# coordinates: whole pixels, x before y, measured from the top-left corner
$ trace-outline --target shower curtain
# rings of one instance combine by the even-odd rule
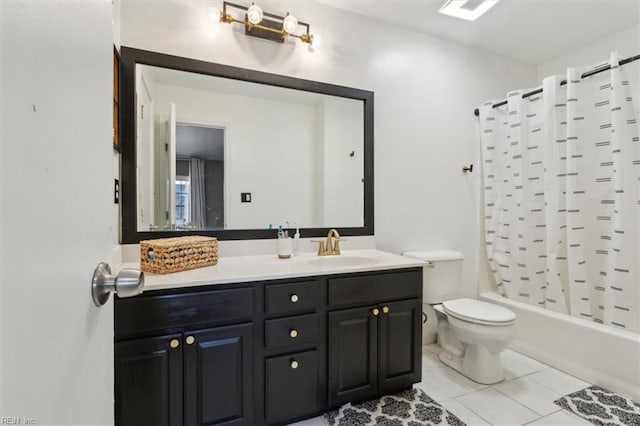
[[[197,228],[195,229],[204,229],[206,224],[206,209],[205,186],[205,162],[202,158],[192,157],[190,161],[191,199],[191,222],[195,224]]]
[[[486,254],[498,288],[507,297],[549,309],[635,332],[640,332],[640,151],[638,113],[634,108],[631,88],[615,52],[610,57],[611,70],[582,79],[581,74],[591,69],[567,69],[566,85],[561,85],[562,76],[544,78],[542,94],[521,98],[528,90],[508,92],[506,106],[494,108],[489,101],[480,108],[480,136],[482,148]]]

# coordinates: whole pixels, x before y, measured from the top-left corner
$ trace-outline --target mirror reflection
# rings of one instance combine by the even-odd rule
[[[137,194],[137,231],[175,230],[264,229],[281,224],[306,228],[339,227],[362,227],[364,222],[364,101],[145,65],[136,64]]]

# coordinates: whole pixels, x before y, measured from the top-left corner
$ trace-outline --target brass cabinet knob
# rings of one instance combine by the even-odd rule
[[[298,335],[298,331],[294,329],[292,329],[289,334],[291,338],[296,338]]]
[[[300,366],[299,365],[298,361],[294,360],[292,360],[290,364],[290,365],[292,369],[296,369]]]
[[[195,342],[195,338],[192,336],[188,336],[186,339],[186,343],[189,345],[193,344]]]
[[[378,316],[379,314],[379,310],[378,308],[374,308],[372,311],[372,312],[374,316]]]
[[[298,295],[294,294],[292,294],[290,298],[291,302],[294,303],[298,302],[299,298]]]
[[[179,340],[177,339],[172,339],[170,342],[170,347],[174,349],[178,347],[180,344]]]
[[[384,306],[382,307],[382,311],[384,314],[388,314],[390,310],[388,306]]]

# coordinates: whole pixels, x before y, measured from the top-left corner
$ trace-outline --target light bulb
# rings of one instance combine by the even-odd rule
[[[257,5],[253,4],[255,5],[250,6],[247,12],[248,19],[251,24],[256,25],[260,23],[262,21],[263,17],[263,12],[261,8]]]
[[[220,13],[218,9],[214,7],[209,7],[207,10],[207,15],[209,22],[214,23],[219,21],[220,19]]]
[[[296,31],[298,23],[298,21],[296,17],[292,15],[288,15],[284,18],[283,23],[283,28],[287,33],[292,34]]]

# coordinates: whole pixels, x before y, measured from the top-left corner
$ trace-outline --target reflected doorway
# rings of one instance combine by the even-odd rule
[[[176,123],[175,170],[175,223],[177,227],[184,227],[198,229],[224,229],[224,151],[225,129],[218,127],[212,127],[186,123]]]

